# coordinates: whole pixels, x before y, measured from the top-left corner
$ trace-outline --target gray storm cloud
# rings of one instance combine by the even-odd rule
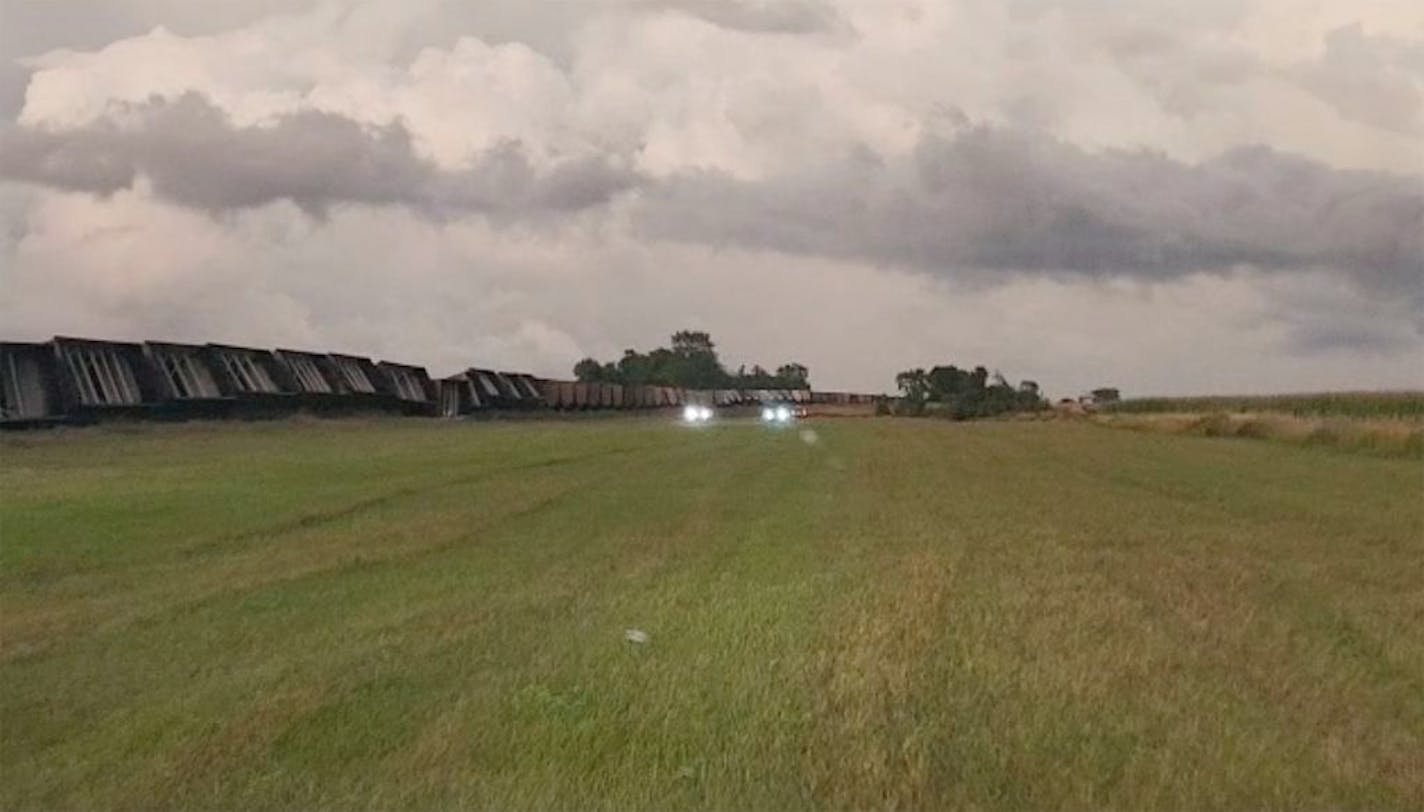
[[[202,96],[190,93],[170,102],[158,99],[120,111],[121,124],[107,118],[84,128],[59,131],[14,127],[0,137],[0,178],[104,195],[133,186],[139,175],[149,179],[156,194],[192,208],[217,211],[256,207],[279,200],[289,200],[311,214],[321,214],[337,204],[402,205],[436,217],[476,212],[499,216],[568,212],[599,205],[636,180],[630,173],[596,159],[568,160],[547,171],[537,171],[517,144],[506,143],[481,153],[470,168],[444,171],[416,154],[409,134],[400,123],[374,128],[336,114],[303,110],[279,117],[272,125],[238,127]]]
[[[1242,147],[1200,164],[1185,164],[1156,153],[1119,151],[1092,153],[1045,136],[990,127],[973,127],[950,137],[928,137],[904,160],[885,162],[864,153],[796,177],[750,182],[710,173],[681,176],[652,189],[644,226],[655,236],[896,263],[949,274],[975,268],[1157,277],[1244,265],[1273,269],[1321,267],[1345,271],[1369,289],[1418,292],[1424,260],[1424,180],[1417,176],[1337,169],[1263,147]]]
[[[797,173],[744,181],[718,172],[687,170],[659,179],[636,175],[627,156],[570,160],[539,170],[516,143],[507,143],[480,154],[468,169],[442,170],[418,155],[401,124],[371,127],[331,113],[304,111],[279,117],[271,125],[238,127],[202,97],[190,93],[172,102],[152,101],[82,128],[66,130],[14,128],[0,142],[0,177],[72,190],[111,194],[146,176],[157,195],[208,212],[249,208],[284,199],[318,215],[341,203],[405,207],[431,217],[478,212],[501,220],[597,208],[623,192],[632,195],[635,226],[651,238],[878,262],[954,276],[988,271],[1162,278],[1245,265],[1269,269],[1327,269],[1344,273],[1366,290],[1419,297],[1424,271],[1424,183],[1419,176],[1338,169],[1264,147],[1241,147],[1195,165],[1147,151],[1088,151],[1034,131],[963,125],[954,133],[927,136],[904,158],[886,159],[865,151]]]

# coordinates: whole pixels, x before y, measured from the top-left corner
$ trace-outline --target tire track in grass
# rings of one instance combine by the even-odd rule
[[[273,540],[294,532],[320,526],[356,516],[402,500],[431,493],[440,490],[471,485],[514,473],[582,463],[632,453],[648,447],[620,447],[579,455],[557,457],[517,464],[484,469],[451,477],[445,477],[402,487],[340,506],[312,512],[271,525],[247,530],[207,542],[205,546],[224,547],[231,543],[257,539]]]
[[[304,512],[268,524],[226,532],[211,533],[199,538],[192,537],[175,539],[172,547],[157,552],[159,565],[175,555],[197,560],[213,552],[225,553],[247,544],[278,541],[291,534],[353,518],[429,492],[475,484],[509,474],[624,455],[654,447],[654,445],[609,447],[585,454],[565,455],[505,465],[483,466],[451,476],[405,476],[401,479],[414,482],[357,499]],[[111,578],[117,573],[142,575],[154,562],[142,559],[117,566],[111,561],[68,560],[58,564],[41,558],[12,563],[4,574],[6,580],[32,589],[37,585],[50,589],[76,589],[78,580],[93,572]],[[116,514],[132,512],[137,509],[122,503],[115,507]],[[241,472],[249,478],[257,472],[248,470]],[[320,460],[317,450],[312,450],[313,457]]]
[[[0,637],[0,665],[16,658],[35,656],[61,640],[72,630],[100,625],[106,628],[135,619],[133,608],[149,604],[158,596],[170,594],[176,589],[191,591],[196,587],[205,596],[220,595],[235,588],[229,574],[205,572],[206,580],[193,574],[199,565],[193,559],[192,548],[186,548],[159,562],[125,568],[125,582],[152,586],[111,591],[101,600],[88,599],[57,606],[50,602],[31,610],[10,601],[4,622],[4,635]],[[204,542],[201,547],[221,552],[221,557],[231,561],[258,541],[269,543],[318,530],[344,520],[353,520],[411,499],[428,497],[447,490],[495,481],[512,474],[581,464],[637,452],[639,448],[617,448],[586,454],[560,457],[472,472],[400,488],[336,508],[315,512],[293,520]],[[311,566],[300,566],[295,570],[261,582],[286,580],[312,572]],[[358,567],[386,557],[372,550],[372,557],[344,563]],[[334,545],[336,554],[349,545],[343,542]],[[167,578],[168,573],[182,574],[182,578]]]

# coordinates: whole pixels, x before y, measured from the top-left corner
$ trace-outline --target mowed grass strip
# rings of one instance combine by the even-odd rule
[[[1419,463],[1263,443],[1119,432],[1066,423],[955,424],[903,420],[815,421],[784,431],[736,421],[700,429],[633,419],[582,423],[457,424],[393,420],[136,427],[0,437],[0,801],[5,808],[208,807],[766,808],[771,807],[1421,807],[1424,794],[1424,474]],[[645,646],[623,640],[630,627],[651,635]]]

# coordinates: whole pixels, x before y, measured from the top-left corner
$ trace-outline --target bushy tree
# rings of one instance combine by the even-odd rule
[[[805,365],[795,362],[780,365],[776,372],[776,378],[782,381],[783,386],[790,388],[809,388],[809,370]]]
[[[991,373],[984,366],[977,366],[968,371],[953,365],[935,366],[927,373],[921,369],[909,370],[897,376],[896,381],[907,403],[929,403],[940,404],[931,411],[944,414],[954,419],[968,419],[1043,408],[1044,404],[1036,382],[1026,381],[1015,387],[998,371]]]
[[[715,345],[708,332],[684,330],[675,333],[672,337],[672,353],[682,357],[690,357],[700,355],[710,355],[715,357]]]
[[[612,382],[626,384],[655,384],[697,389],[732,388],[786,389],[795,388],[809,388],[809,372],[805,366],[798,363],[783,364],[774,375],[756,364],[750,373],[741,368],[733,375],[724,369],[716,352],[716,346],[708,332],[682,329],[671,337],[671,347],[659,347],[645,354],[627,348],[618,363],[600,364],[596,359],[586,358],[574,367],[574,374],[579,380]]]
[[[934,391],[933,383],[923,368],[916,368],[899,373],[896,377],[896,385],[906,399],[921,401],[931,399]]]
[[[577,363],[573,368],[573,372],[577,380],[584,382],[598,382],[603,380],[603,375],[604,367],[596,359],[590,358],[584,358]]]

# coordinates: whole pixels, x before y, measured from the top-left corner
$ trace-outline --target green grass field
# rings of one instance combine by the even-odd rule
[[[0,490],[0,807],[19,808],[483,807],[488,808],[1424,808],[1424,468],[1419,462],[1279,444],[1118,431],[1072,422],[813,421],[788,431],[741,423],[689,429],[649,418],[559,423],[447,423],[407,420],[144,426],[3,436]],[[645,630],[648,644],[626,642],[626,629]]]

